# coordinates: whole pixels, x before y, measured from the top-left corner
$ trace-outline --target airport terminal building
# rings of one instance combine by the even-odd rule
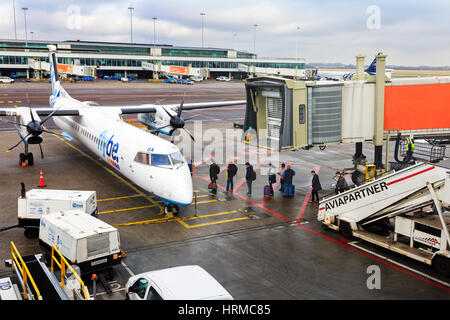
[[[237,79],[246,78],[250,72],[255,73],[259,71],[276,75],[304,77],[305,59],[258,58],[256,54],[233,49],[219,48],[182,47],[162,44],[115,43],[111,42],[73,41],[14,40],[0,40],[0,69],[1,75],[6,76],[33,78],[41,78],[47,76],[48,72],[43,66],[48,60],[47,44],[57,45],[58,55],[58,63],[70,66],[85,67],[98,77],[109,76],[127,76],[133,78],[156,78],[156,76],[181,75],[189,68],[196,68],[204,72],[205,77],[214,78],[221,75],[230,76]]]

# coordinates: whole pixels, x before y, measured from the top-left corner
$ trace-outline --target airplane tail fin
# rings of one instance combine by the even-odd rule
[[[59,78],[58,70],[57,66],[56,47],[57,46],[52,45],[48,45],[49,53],[50,72],[50,76],[52,88],[52,97],[55,98],[62,96],[63,97],[69,97],[69,96],[66,91],[62,88]]]
[[[365,72],[369,74],[374,75],[376,72],[376,57],[375,57],[371,64],[365,69]]]

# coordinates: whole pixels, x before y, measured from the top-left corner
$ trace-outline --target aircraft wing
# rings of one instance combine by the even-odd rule
[[[188,103],[183,104],[183,110],[188,110],[201,109],[221,107],[226,107],[246,104],[246,100],[237,100],[233,101],[218,101],[210,102]],[[145,113],[152,113],[157,111],[154,105],[138,105],[135,106],[120,107],[122,114]],[[178,104],[171,104],[169,105],[162,105],[165,107],[177,111],[180,105]]]
[[[34,111],[40,116],[47,116],[53,112],[54,112],[52,116],[79,116],[79,110],[75,109],[71,110],[65,109],[56,110],[51,108],[33,108]],[[22,109],[6,108],[2,108],[4,109],[0,109],[0,116],[13,116],[20,117]]]

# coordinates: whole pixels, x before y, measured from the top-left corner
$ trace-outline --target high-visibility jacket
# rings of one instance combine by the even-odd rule
[[[411,143],[407,145],[407,151],[409,151],[413,152],[415,149],[414,143],[412,141]]]

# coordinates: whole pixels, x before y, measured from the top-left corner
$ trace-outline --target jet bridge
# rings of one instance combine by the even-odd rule
[[[142,61],[142,68],[145,70],[153,71],[155,76],[160,73],[169,76],[180,76],[193,77],[191,76],[201,77],[205,79],[209,77],[209,68],[194,68],[189,65],[189,67],[175,66],[167,65],[163,65],[159,63],[153,63]]]

